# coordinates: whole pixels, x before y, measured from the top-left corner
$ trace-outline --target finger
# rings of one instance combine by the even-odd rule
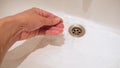
[[[59,31],[48,31],[44,34],[47,35],[53,35],[51,36],[55,35],[58,35],[59,33]]]
[[[27,38],[29,34],[27,33],[29,32],[22,32],[20,38],[20,40],[23,40]]]
[[[62,24],[63,22],[62,18],[59,17],[51,13],[41,9],[40,10],[39,14],[46,18],[51,19],[59,19]]]
[[[47,30],[60,30],[58,31],[63,32],[64,27],[63,23],[60,23],[55,26],[53,26]]]
[[[56,30],[60,33],[64,32],[63,31],[63,28],[54,27],[48,31],[56,31]]]
[[[62,19],[58,18],[52,19],[48,19],[48,18],[44,21],[43,25],[46,26],[50,26],[55,25],[62,22]]]
[[[57,27],[62,28],[64,28],[64,27],[63,23],[59,23],[55,26]]]
[[[38,13],[39,13],[40,16],[41,14],[40,18],[41,20],[41,16],[42,17],[49,19],[45,21],[45,25],[54,25],[58,23],[62,23],[64,21],[62,19],[51,13],[41,9],[37,8],[32,8],[32,10],[34,10]]]
[[[56,18],[57,16],[51,13],[41,9],[34,7],[31,9],[34,10],[40,15],[47,18]]]
[[[36,36],[36,31],[32,31],[31,33],[30,31],[27,38],[31,38],[35,36]]]
[[[57,18],[57,16],[51,13],[41,9],[39,9],[39,14],[47,18]]]
[[[53,27],[51,29],[46,31],[45,34],[46,35],[57,35],[63,32],[63,28]]]
[[[61,34],[63,32],[63,28],[55,27],[51,27],[53,28],[49,29],[49,31],[55,31],[56,30],[60,32]]]

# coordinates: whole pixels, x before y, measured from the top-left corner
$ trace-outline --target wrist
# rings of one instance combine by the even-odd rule
[[[9,16],[0,20],[0,38],[4,39],[0,41],[0,45],[4,46],[7,50],[8,49],[19,39],[19,36],[17,36],[21,33],[19,33],[20,29],[19,25],[20,27],[20,25],[17,20],[14,16]]]
[[[1,63],[5,54],[8,50],[18,39],[18,37],[17,37],[15,32],[17,32],[18,28],[17,29],[18,25],[16,20],[15,22],[15,18],[12,16],[7,17],[2,19],[0,19],[0,39],[1,37],[0,44],[0,63]],[[18,35],[19,35],[19,34],[18,33]]]

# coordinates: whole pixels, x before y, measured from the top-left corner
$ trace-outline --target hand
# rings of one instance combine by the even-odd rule
[[[2,19],[0,19],[0,65],[2,61],[5,54],[8,50],[17,40],[21,40],[26,39],[33,37],[37,35],[57,35],[63,32],[63,28],[64,28],[63,24],[63,20],[60,18],[56,16],[51,13],[45,11],[38,8],[34,8],[30,9],[18,14],[6,17]]]
[[[53,14],[46,11],[42,10],[38,8],[33,8],[28,10],[27,10],[14,16],[14,18],[15,18],[19,21],[18,25],[19,23],[21,24],[22,22],[21,29],[22,31],[20,36],[20,40],[21,40],[25,39],[30,38],[37,35],[57,35],[63,32],[63,29],[64,27],[62,22],[64,21],[62,19],[54,15]]]

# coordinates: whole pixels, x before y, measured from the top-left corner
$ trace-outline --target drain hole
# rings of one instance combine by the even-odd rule
[[[79,25],[72,25],[71,27],[70,25],[69,32],[73,37],[80,37],[84,35],[85,33],[85,28],[83,26]]]

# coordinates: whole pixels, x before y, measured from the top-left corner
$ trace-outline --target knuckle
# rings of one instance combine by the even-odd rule
[[[39,9],[35,7],[32,7],[32,10],[38,11]]]

